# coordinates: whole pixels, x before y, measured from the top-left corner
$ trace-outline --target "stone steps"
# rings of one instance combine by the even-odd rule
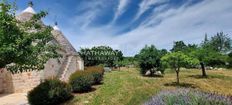
[[[61,66],[57,75],[58,78],[62,78],[61,77],[66,66],[68,61],[68,57],[67,58],[66,56],[62,62]]]
[[[73,56],[68,56],[70,57],[66,57],[68,58],[64,69],[63,68],[63,73],[61,75],[60,80],[65,81],[66,81],[65,75],[66,77],[66,73],[69,69],[69,66],[72,61]]]

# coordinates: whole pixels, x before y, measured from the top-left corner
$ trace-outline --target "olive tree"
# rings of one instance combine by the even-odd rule
[[[179,51],[177,52],[169,53],[162,57],[161,60],[164,64],[168,65],[171,69],[175,70],[176,74],[177,84],[179,84],[179,75],[180,69],[181,67],[185,67],[187,65],[193,65],[193,66],[198,64],[199,62],[199,60],[188,56],[183,53]]]
[[[206,74],[205,66],[209,66],[213,67],[218,66],[223,66],[225,65],[228,58],[226,54],[229,51],[231,51],[232,46],[230,37],[229,37],[225,34],[223,32],[219,32],[221,33],[218,33],[209,40],[208,41],[207,35],[206,33],[205,38],[204,40],[198,48],[188,52],[187,54],[198,59],[200,61],[199,63],[201,67],[202,71],[202,77],[207,77],[207,72]]]

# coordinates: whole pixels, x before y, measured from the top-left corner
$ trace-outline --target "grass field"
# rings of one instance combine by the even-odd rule
[[[180,78],[181,86],[176,86],[171,83],[176,81],[175,73],[171,70],[167,70],[164,77],[160,78],[156,77],[157,78],[146,77],[140,76],[138,69],[124,69],[120,71],[113,71],[105,74],[104,79],[104,83],[100,85],[92,87],[94,88],[92,92],[77,94],[75,94],[75,97],[69,102],[65,105],[138,105],[143,103],[149,99],[150,97],[154,95],[161,90],[166,89],[174,89],[182,87],[199,89],[199,90],[211,92],[215,92],[219,94],[232,95],[232,70],[215,70],[207,71],[209,78],[200,78],[201,70],[181,70],[180,74]]]

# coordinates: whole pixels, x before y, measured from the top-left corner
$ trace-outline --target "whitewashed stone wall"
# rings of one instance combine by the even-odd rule
[[[68,69],[66,73],[65,71],[65,76],[64,81],[68,82],[68,80],[71,74],[78,70],[84,70],[84,64],[81,62],[83,62],[78,55],[74,55],[73,54],[72,59],[69,65],[68,64]]]
[[[43,77],[42,78],[44,79],[52,77],[56,77],[58,74],[60,70],[60,68],[64,59],[65,58],[60,59],[59,60],[57,59],[52,59],[48,60],[48,61],[45,65],[44,74],[42,75]]]

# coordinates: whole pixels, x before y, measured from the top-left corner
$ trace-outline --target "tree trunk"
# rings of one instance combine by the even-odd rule
[[[151,72],[150,76],[152,77],[154,74],[154,72],[151,68],[150,70],[150,74]]]
[[[206,70],[205,72],[205,67],[203,62],[200,62],[201,67],[202,71],[202,75],[203,77],[207,77]]]
[[[177,83],[179,86],[179,67],[177,71],[176,69],[176,75]]]

